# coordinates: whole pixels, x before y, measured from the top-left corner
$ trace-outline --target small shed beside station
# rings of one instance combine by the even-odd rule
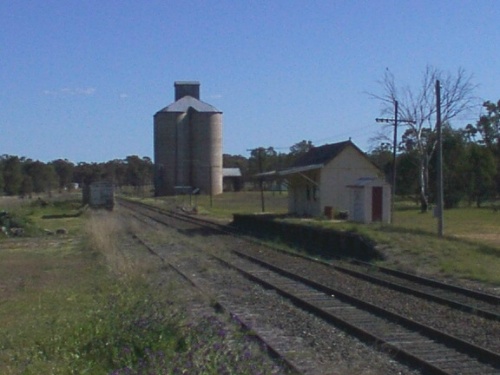
[[[357,222],[364,223],[379,222],[390,223],[391,219],[391,187],[386,181],[380,178],[370,177],[361,177],[353,184],[348,186],[350,193],[350,206],[349,210],[350,216],[350,220]]]

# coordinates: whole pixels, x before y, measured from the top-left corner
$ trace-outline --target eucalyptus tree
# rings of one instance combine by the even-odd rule
[[[65,189],[71,189],[71,185],[73,178],[73,174],[75,166],[74,164],[66,159],[56,159],[48,164],[52,165],[57,175],[58,181],[58,187],[60,192]]]
[[[413,89],[409,86],[397,86],[394,75],[387,69],[380,83],[382,87],[382,94],[370,94],[383,103],[382,115],[393,115],[396,100],[399,106],[398,117],[403,125],[407,127],[406,136],[412,140],[412,149],[418,154],[418,173],[420,206],[422,211],[427,211],[429,202],[429,162],[436,147],[436,138],[428,136],[435,131],[436,115],[435,84],[438,80],[441,85],[441,118],[443,123],[447,122],[469,110],[476,105],[473,94],[475,87],[472,81],[472,76],[467,74],[464,69],[459,68],[455,74],[444,72],[434,67],[428,65],[424,71],[418,89]]]
[[[483,106],[486,111],[486,114],[482,115],[478,121],[476,125],[477,131],[482,135],[482,141],[492,152],[500,154],[500,100],[496,103],[488,101],[483,103]]]
[[[496,193],[500,195],[500,100],[497,102],[485,101],[483,104],[484,109],[487,110],[485,114],[481,115],[475,126],[470,124],[467,127],[468,130],[472,137],[474,137],[478,134],[482,137],[477,143],[482,144],[491,152],[495,160],[497,173],[495,178],[496,182]]]
[[[3,188],[6,195],[15,195],[19,194],[23,179],[22,160],[18,156],[8,155],[3,155],[0,159],[0,163],[2,164],[3,180],[4,184]]]
[[[127,185],[133,186],[137,190],[142,189],[144,186],[152,184],[153,168],[153,163],[149,157],[140,157],[136,155],[126,156],[125,162],[126,166],[126,179]]]
[[[23,178],[19,193],[21,197],[26,198],[26,197],[31,199],[32,198],[33,190],[33,181],[32,177],[28,175],[24,175]]]
[[[28,159],[24,163],[24,173],[31,178],[33,190],[34,193],[40,193],[45,192],[49,193],[58,186],[58,177],[54,167],[52,164],[47,164],[37,160],[35,161]]]
[[[303,140],[291,146],[289,154],[288,154],[291,159],[295,159],[301,156],[311,150],[314,146],[312,142],[313,141],[309,141]]]
[[[471,143],[468,148],[467,156],[468,164],[467,172],[465,176],[466,180],[465,186],[467,190],[467,195],[470,203],[475,202],[477,207],[481,207],[481,204],[488,199],[494,198],[495,192],[495,175],[497,175],[497,166],[493,152],[488,148],[483,145],[475,143]]]

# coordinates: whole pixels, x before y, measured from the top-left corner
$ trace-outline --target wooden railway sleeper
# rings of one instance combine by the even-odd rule
[[[283,277],[290,277],[290,273],[286,271],[282,270],[278,267],[270,265],[264,265],[267,267],[274,270],[278,270],[279,273],[283,274]],[[322,289],[322,285],[319,289],[326,293],[331,294],[341,294],[340,292],[331,290],[331,289],[326,288]],[[396,315],[399,322],[403,321],[406,324],[408,324],[408,320],[399,316],[395,314],[389,314],[390,316],[394,315],[395,317]],[[462,355],[466,355],[464,351],[464,347],[462,346],[466,343],[464,343],[460,340],[455,340],[460,342],[459,346],[464,354]],[[485,351],[481,352],[480,356],[486,356],[487,359],[489,354],[490,355],[488,351]],[[293,299],[297,298],[294,292],[292,295],[288,294],[288,297]],[[411,325],[420,327],[416,322],[411,321],[410,327]],[[297,282],[304,282],[304,278],[300,277],[299,276]],[[440,341],[444,339],[441,338],[443,334],[441,333],[436,336],[438,336]],[[316,283],[312,282],[311,283],[310,287],[316,286]],[[473,353],[474,353],[474,356],[478,355],[476,348]],[[401,350],[394,346],[388,343],[390,345],[396,350]],[[430,329],[429,331],[434,333],[437,330]],[[358,332],[360,332],[361,327],[358,326]],[[305,304],[305,301],[302,301],[301,304]],[[473,347],[472,345],[468,344],[466,344],[470,346],[468,347]],[[354,323],[354,327],[358,325]],[[274,287],[271,285],[267,286],[270,287]],[[262,261],[257,262],[261,264]],[[308,284],[307,280],[305,284]],[[492,352],[491,355],[495,355]],[[495,361],[492,358],[491,361]],[[377,309],[375,310],[379,309],[381,308],[375,308]],[[432,337],[434,335],[431,335],[431,339]],[[416,329],[420,329],[422,328],[418,328]],[[252,262],[252,259],[248,259],[251,260]],[[472,354],[471,352],[469,355]],[[296,275],[291,275],[294,276]]]
[[[374,339],[378,341],[379,339],[370,334],[369,333],[359,329],[352,325],[351,324],[351,328],[356,330],[358,334],[362,335],[363,336],[369,337],[373,340]],[[289,298],[290,298],[298,303],[305,305],[307,302],[301,300],[289,293],[285,293],[284,295]],[[264,285],[269,288],[274,288],[283,295],[284,291],[279,291],[279,287],[275,285],[273,285],[273,281],[269,282],[265,282]],[[435,373],[443,374],[446,373],[442,371],[437,368],[436,368],[430,364],[429,364],[427,365],[426,365],[428,369],[433,371]],[[400,355],[404,355],[407,359],[413,358],[417,359],[414,354],[413,354],[406,352],[400,352]],[[386,344],[382,344],[385,346],[393,349],[394,350],[399,349],[389,343]],[[257,280],[254,281],[259,281],[256,276],[253,276],[253,278]],[[290,289],[291,286],[289,282],[289,286],[285,289]],[[322,316],[326,317],[325,312],[324,313],[323,311]],[[340,292],[332,292],[337,295]],[[252,276],[250,273],[247,273],[248,276]],[[262,275],[267,275],[267,273],[262,273]],[[276,281],[277,277],[274,277],[274,281]],[[309,304],[310,307],[313,307],[313,305]],[[270,277],[271,280],[273,280],[273,277]],[[336,320],[338,324],[340,321]],[[264,280],[260,280],[261,283]],[[464,362],[464,367],[466,364]],[[468,364],[467,364],[468,367],[470,365]],[[317,311],[318,313],[321,311]],[[428,353],[428,349],[426,352]],[[341,324],[345,324],[345,321],[344,323]],[[318,310],[317,307],[316,310]],[[329,317],[332,318],[334,317]]]

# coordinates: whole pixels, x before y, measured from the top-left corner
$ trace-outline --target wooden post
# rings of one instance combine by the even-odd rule
[[[441,237],[443,236],[443,173],[442,146],[442,135],[441,112],[441,104],[440,85],[440,81],[437,79],[435,88],[436,92],[436,104],[437,108],[436,113],[436,126],[438,142],[437,147],[437,197],[436,214],[438,221],[438,236]]]

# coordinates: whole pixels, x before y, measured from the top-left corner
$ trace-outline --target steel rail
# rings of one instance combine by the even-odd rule
[[[487,302],[498,305],[500,306],[500,297],[492,294],[481,292],[451,284],[444,283],[428,278],[400,271],[392,268],[380,266],[357,260],[350,261],[354,264],[376,269],[377,271],[401,278],[427,285],[433,287],[437,287],[441,289],[445,289]]]
[[[427,336],[433,340],[452,342],[454,347],[461,352],[479,359],[481,361],[486,362],[493,366],[497,370],[500,363],[500,358],[498,354],[472,344],[429,327],[423,326],[413,321],[393,313],[389,313],[378,307],[361,301],[355,303],[366,304],[364,308],[379,309],[377,314],[388,317],[403,322],[405,326],[409,327],[414,330],[425,330]],[[214,223],[199,218],[193,219],[177,213],[167,212],[157,209],[152,210],[162,215],[167,215],[174,218],[199,225],[209,225],[214,228]],[[418,357],[409,352],[399,354],[413,363],[418,363],[418,366],[425,366],[430,372],[435,373],[444,374],[448,372],[439,372],[437,367],[433,365],[424,365]],[[341,296],[345,299],[350,298],[339,291],[332,289],[321,289],[325,286],[316,285],[310,280],[301,280],[311,287],[321,290],[325,293],[333,294],[338,297]],[[281,268],[265,262],[265,267],[288,277],[297,277],[296,275],[292,276],[292,274]],[[374,336],[370,339],[380,342],[385,342],[386,346],[394,350],[399,350],[395,346],[379,337]],[[360,337],[367,337],[371,335],[357,332]],[[164,221],[155,218],[153,219],[167,225]],[[144,208],[151,210],[150,206],[145,205]],[[291,299],[297,301],[293,296],[287,296]],[[221,225],[215,224],[216,229]],[[246,253],[244,256],[249,257]],[[259,259],[258,262],[263,262]]]
[[[426,299],[488,319],[493,320],[500,321],[500,314],[477,304],[473,305],[451,299],[448,295],[444,297],[436,294],[436,291],[423,291],[416,288],[407,286],[388,280],[340,265],[297,254],[292,254],[286,251],[272,247],[256,240],[245,237],[240,237],[242,233],[225,225],[221,225],[208,220],[172,211],[168,211],[139,202],[126,201],[153,211],[189,222],[193,222],[202,225],[209,226],[216,230],[233,235],[239,235],[239,237],[262,245],[285,254],[330,266],[339,271],[350,275],[397,291],[402,292]],[[425,285],[435,289],[439,292],[441,290],[448,291],[486,303],[496,305],[500,305],[500,297],[445,283],[400,271],[360,261],[352,260],[353,264],[364,266],[374,269],[386,274],[408,280],[419,285]]]
[[[433,340],[439,340],[454,347],[459,350],[469,354],[473,354],[480,360],[493,364],[500,365],[500,355],[496,353],[443,332],[395,313],[386,310],[380,307],[364,301],[335,289],[279,267],[256,257],[254,257],[238,250],[233,250],[234,253],[251,261],[291,279],[298,281],[327,295],[342,299],[361,308],[372,312],[379,316],[387,318],[397,322],[413,330],[423,332]]]
[[[214,298],[215,302],[213,303],[216,310],[224,312],[230,315],[235,322],[243,329],[249,332],[252,332],[252,337],[264,345],[274,359],[278,359],[283,362],[287,368],[297,374],[301,374],[304,372],[299,369],[299,365],[289,358],[279,349],[262,335],[254,324],[251,325],[245,322],[244,317],[240,314],[231,310],[231,308],[221,301]],[[150,254],[159,258],[166,267],[168,267],[174,271],[191,285],[205,295],[209,293],[205,288],[197,283],[194,279],[174,265],[166,260],[163,256],[156,251],[145,241],[135,233],[129,231],[129,234],[143,246],[147,249]],[[136,219],[141,220],[137,215],[133,215]]]
[[[236,270],[249,279],[259,284],[268,289],[274,290],[282,296],[290,300],[299,307],[315,315],[355,336],[361,340],[382,348],[393,357],[399,359],[403,362],[424,370],[426,373],[434,375],[452,375],[453,373],[440,368],[412,353],[386,341],[374,334],[324,309],[311,302],[308,302],[305,298],[297,296],[297,294],[288,291],[272,282],[267,281],[250,271],[245,270],[221,258],[219,260],[227,266]]]
[[[341,266],[337,265],[330,265],[335,269],[339,271],[364,280],[402,292],[426,299],[482,317],[486,319],[500,321],[500,314],[493,311],[489,311],[484,307],[475,306],[452,299],[448,296],[439,296],[435,291],[446,291],[463,296],[476,299],[477,301],[484,302],[491,304],[492,299],[489,297],[496,297],[491,295],[478,293],[468,294],[475,291],[467,289],[462,289],[459,287],[447,288],[442,286],[449,286],[448,284],[442,283],[429,279],[417,277],[411,281],[419,286],[424,285],[436,290],[431,291],[427,291],[404,285],[372,275]],[[410,274],[404,273],[404,278]],[[432,281],[432,283],[427,282]]]

